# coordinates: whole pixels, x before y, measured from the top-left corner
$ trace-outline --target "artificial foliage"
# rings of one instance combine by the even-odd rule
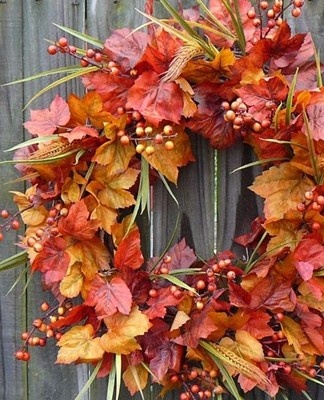
[[[50,56],[70,55],[77,65],[60,70],[66,74],[54,84],[64,83],[73,78],[81,79],[86,93],[80,97],[71,92],[66,99],[56,95],[46,109],[31,109],[29,120],[23,123],[31,138],[15,147],[12,162],[28,185],[26,192],[12,191],[17,212],[2,210],[1,240],[8,229],[18,229],[22,222],[26,226],[19,243],[21,250],[18,255],[1,262],[1,268],[6,269],[27,261],[32,274],[37,272],[43,289],[52,292],[55,305],[41,304],[42,313],[32,322],[32,329],[22,334],[24,344],[16,353],[16,359],[27,361],[32,354],[31,346],[43,346],[52,338],[58,342],[57,362],[64,364],[88,363],[94,367],[94,375],[108,380],[107,400],[118,396],[121,378],[132,396],[152,383],[161,384],[161,397],[177,389],[180,400],[222,398],[225,394],[238,400],[251,390],[259,388],[274,398],[286,398],[290,390],[306,395],[310,380],[323,386],[324,352],[324,213],[324,93],[321,76],[322,66],[309,33],[292,34],[285,17],[288,13],[297,18],[302,11],[303,0],[281,1],[211,0],[206,4],[200,0],[191,9],[175,9],[165,0],[160,1],[171,17],[163,20],[153,16],[153,1],[147,1],[144,13],[148,22],[135,31],[125,28],[114,31],[104,43],[66,27],[60,27],[72,40],[62,37],[48,46]],[[194,161],[187,130],[204,137],[216,150],[228,148],[239,140],[253,147],[257,160],[241,169],[259,165],[261,171],[249,189],[265,200],[263,214],[251,222],[251,229],[234,240],[251,255],[244,259],[228,250],[220,249],[207,260],[200,259],[184,240],[172,244],[160,255],[145,259],[141,249],[141,232],[136,223],[139,215],[150,209],[150,187],[160,180],[174,198],[169,182],[176,184],[180,168]],[[73,36],[85,41],[87,49],[80,49],[73,46]]]

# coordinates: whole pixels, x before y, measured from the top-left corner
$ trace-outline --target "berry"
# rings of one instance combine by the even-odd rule
[[[83,67],[87,67],[89,64],[88,60],[87,60],[84,58],[80,60],[80,65]]]
[[[61,47],[67,47],[68,45],[68,41],[65,37],[61,37],[57,42],[57,45]]]
[[[99,63],[102,62],[102,58],[103,58],[102,54],[100,52],[96,52],[94,58],[95,61]]]
[[[260,4],[260,8],[264,10],[268,8],[269,5],[267,1],[261,1]]]
[[[149,296],[153,298],[157,296],[157,290],[155,289],[150,289],[149,294]]]
[[[4,236],[2,232],[0,232],[0,241],[3,241],[4,240]]]
[[[196,286],[198,290],[202,290],[206,288],[206,284],[203,280],[199,280],[196,282]]]
[[[256,15],[256,13],[254,9],[255,8],[251,8],[247,13],[248,18],[250,19],[254,19]]]
[[[33,250],[38,253],[42,251],[43,250],[43,246],[40,242],[36,242],[33,247]]]
[[[224,116],[224,118],[226,122],[230,122],[234,121],[235,117],[236,117],[236,113],[232,110],[228,110],[228,112],[227,110]]]
[[[117,111],[118,115],[124,115],[125,113],[125,108],[123,107],[118,107]]]
[[[150,145],[146,147],[145,150],[145,151],[147,155],[151,155],[155,152],[155,148],[152,146]]]
[[[147,136],[148,135],[152,134],[153,130],[154,129],[150,126],[148,126],[144,128],[144,132]]]
[[[295,7],[292,11],[291,13],[293,17],[297,18],[298,17],[301,15],[301,9],[299,7]]]
[[[62,217],[66,217],[67,216],[69,212],[67,208],[63,208],[60,210],[60,214]]]
[[[294,0],[294,6],[297,7],[302,7],[304,4],[304,0]]]
[[[261,25],[261,22],[260,18],[255,18],[253,21],[253,26],[257,28],[258,27]]]
[[[154,140],[156,144],[160,144],[163,143],[163,135],[161,134],[156,134]]]
[[[196,303],[196,307],[198,310],[202,310],[204,307],[204,303],[201,301],[197,301]]]
[[[235,279],[236,277],[236,275],[234,271],[228,271],[227,274],[227,279],[231,281]]]
[[[311,368],[308,373],[309,376],[313,378],[315,378],[317,376],[317,372],[315,368]]]
[[[50,45],[49,47],[48,45],[47,51],[49,55],[55,55],[57,52],[57,47],[54,45]]]
[[[16,352],[15,355],[16,359],[19,360],[23,360],[24,356],[24,352],[21,350],[20,350]]]
[[[140,127],[137,127],[135,131],[136,135],[140,137],[144,136],[145,132],[143,127],[139,126]]]
[[[164,145],[165,149],[168,150],[172,150],[174,147],[174,143],[171,141],[166,141]]]
[[[313,200],[314,195],[312,191],[308,191],[306,192],[305,192],[304,196],[306,200]]]
[[[30,357],[31,357],[30,354],[31,353],[25,352],[23,354],[23,361],[27,361],[25,362],[29,361]]]
[[[140,154],[145,150],[145,146],[142,144],[138,144],[136,147],[136,151],[139,155]]]
[[[171,135],[173,133],[173,129],[171,125],[165,125],[163,129],[163,133],[166,135]]]
[[[256,133],[261,131],[262,127],[260,123],[256,122],[255,122],[252,127],[253,131],[256,132]]]
[[[94,50],[90,48],[90,49],[87,50],[86,53],[87,58],[93,58],[95,55],[95,50]]]
[[[49,305],[47,302],[43,302],[40,307],[43,312],[44,310],[44,312],[48,311],[50,306]]]
[[[124,135],[120,137],[120,143],[125,146],[129,145],[130,141],[129,137],[126,135]]]
[[[18,230],[20,228],[20,224],[18,220],[13,220],[10,225],[11,229],[16,230]]]
[[[5,219],[9,217],[10,214],[9,213],[7,210],[3,209],[1,212],[1,217]]]
[[[312,231],[317,231],[321,229],[321,226],[319,222],[316,221],[312,223],[311,227]]]

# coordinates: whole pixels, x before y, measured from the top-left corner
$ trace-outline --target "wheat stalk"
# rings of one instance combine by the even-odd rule
[[[66,140],[56,140],[49,143],[38,149],[30,155],[28,159],[31,160],[44,160],[58,156],[67,153],[72,150],[75,150],[75,145],[71,143]]]
[[[168,69],[161,79],[161,82],[168,82],[173,81],[179,77],[182,71],[189,61],[196,58],[201,57],[206,53],[200,46],[192,44],[188,44],[178,49],[173,60],[171,62]]]
[[[259,384],[263,384],[267,386],[271,385],[271,381],[267,377],[263,371],[255,365],[239,356],[231,350],[225,347],[220,345],[207,343],[203,341],[200,341],[200,345],[206,349],[209,352],[213,354],[220,360],[230,366],[243,375]]]

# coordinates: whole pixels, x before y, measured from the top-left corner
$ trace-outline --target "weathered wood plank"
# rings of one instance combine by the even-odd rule
[[[8,295],[5,294],[18,278],[20,271],[9,271],[1,274],[0,283],[0,399],[26,399],[24,391],[26,379],[26,365],[17,362],[13,355],[20,344],[19,332],[24,330],[25,322],[25,301],[24,296],[20,297],[22,293],[24,283],[20,284]],[[7,3],[0,4],[0,46],[5,52],[0,59],[0,84],[22,77],[23,69],[21,52],[22,46],[22,4],[20,0],[15,0]],[[9,155],[1,151],[22,140],[22,112],[21,114],[23,93],[22,87],[0,87],[0,160],[7,159]],[[6,193],[13,187],[4,184],[18,176],[11,166],[0,166],[0,183],[1,187],[0,208],[12,209],[10,203],[11,195]],[[18,238],[16,232],[6,232],[6,241],[0,243],[0,260],[14,254],[16,249],[9,244],[16,242]]]

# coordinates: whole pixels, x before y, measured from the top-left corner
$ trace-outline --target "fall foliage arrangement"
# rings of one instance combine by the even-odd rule
[[[18,213],[2,210],[1,240],[7,229],[19,229],[19,218],[26,225],[20,244],[21,252],[0,264],[2,270],[28,262],[31,272],[40,272],[42,286],[53,293],[55,305],[41,304],[42,315],[33,322],[30,331],[22,333],[23,345],[16,353],[16,359],[28,361],[31,346],[43,346],[52,337],[58,341],[57,363],[88,363],[94,366],[93,376],[108,378],[108,399],[117,398],[122,379],[132,395],[153,383],[161,384],[161,396],[178,389],[180,400],[223,398],[224,394],[239,400],[248,392],[258,387],[274,398],[288,399],[289,389],[309,397],[306,386],[310,380],[323,386],[324,312],[324,96],[319,57],[309,34],[293,34],[284,17],[287,13],[299,17],[304,1],[256,1],[253,6],[248,0],[210,0],[207,6],[201,0],[191,9],[175,9],[165,0],[160,0],[172,18],[160,20],[153,15],[153,1],[147,1],[144,14],[149,22],[135,32],[127,28],[116,30],[104,43],[66,27],[59,28],[89,44],[86,50],[75,47],[63,36],[47,48],[50,55],[69,54],[78,64],[58,71],[67,73],[54,84],[81,78],[86,94],[81,98],[72,93],[65,99],[56,94],[48,109],[33,110],[24,125],[32,138],[14,147],[13,163],[29,186],[25,193],[12,192]],[[250,189],[264,199],[264,214],[251,222],[251,231],[234,240],[248,250],[250,257],[244,260],[226,249],[202,261],[183,240],[169,247],[159,256],[143,259],[137,216],[149,207],[150,186],[160,179],[173,197],[168,181],[177,184],[178,169],[194,161],[187,130],[205,137],[215,149],[224,149],[241,140],[253,147],[258,160],[242,168],[259,165],[263,168]]]

